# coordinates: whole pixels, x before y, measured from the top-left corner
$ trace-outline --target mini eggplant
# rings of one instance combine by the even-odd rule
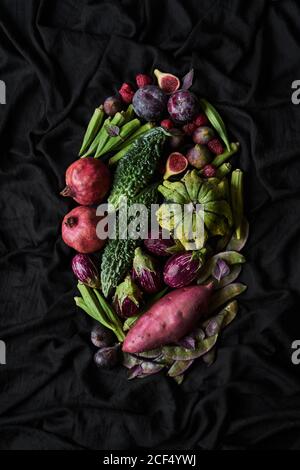
[[[101,325],[97,325],[92,329],[91,334],[91,341],[97,348],[101,348],[111,346],[115,340],[115,336],[112,331],[106,328]]]
[[[117,365],[120,359],[120,346],[118,343],[117,345],[110,347],[106,347],[99,350],[94,356],[94,361],[95,363],[98,367],[110,369]]]
[[[160,230],[158,236],[158,238],[154,237],[154,233],[150,233],[147,239],[144,240],[144,244],[147,250],[152,254],[159,256],[170,256],[171,254],[168,250],[169,248],[174,247],[174,242],[172,238],[163,238],[162,235],[162,230]]]
[[[132,274],[134,279],[143,291],[150,294],[153,294],[158,292],[162,289],[163,285],[162,273],[161,272],[156,261],[150,256],[145,254],[140,248],[136,248],[134,257]]]
[[[100,279],[99,274],[97,268],[91,258],[91,257],[86,254],[81,254],[79,253],[73,257],[72,262],[72,268],[73,272],[79,281],[88,286],[92,288],[100,288]]]
[[[116,311],[120,317],[125,318],[135,316],[139,312],[142,294],[138,287],[128,274],[128,276],[125,279],[116,289],[115,295],[113,301],[114,306]]]
[[[198,251],[188,251],[181,253],[176,254],[171,257],[167,262],[164,268],[164,283],[173,288],[178,288],[186,286],[192,283],[196,278],[198,274],[199,270],[203,265],[205,258],[206,250],[205,248]]]

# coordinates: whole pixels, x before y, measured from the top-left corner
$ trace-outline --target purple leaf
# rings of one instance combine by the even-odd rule
[[[182,347],[186,349],[195,349],[196,341],[195,343],[195,338],[194,338],[191,336],[186,336],[178,341],[177,344]]]
[[[220,258],[220,259],[217,260],[215,267],[212,274],[215,279],[219,281],[230,273],[230,269],[226,262]]]
[[[191,87],[193,83],[194,73],[194,69],[192,69],[183,77],[182,81],[183,80],[182,88],[183,90],[187,90]]]
[[[118,126],[114,125],[107,125],[106,128],[106,130],[109,136],[111,137],[115,137],[119,135],[120,133],[120,128]]]
[[[141,366],[142,365],[137,365],[130,369],[129,375],[128,373],[128,378],[129,380],[134,379],[134,378],[139,376],[139,375],[143,374],[143,370]]]

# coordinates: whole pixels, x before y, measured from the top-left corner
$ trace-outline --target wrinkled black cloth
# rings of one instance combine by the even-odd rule
[[[300,5],[298,1],[188,0],[0,0],[0,77],[7,85],[7,105],[0,105],[0,190],[1,200],[0,223],[1,240],[0,279],[0,338],[7,344],[7,365],[0,365],[0,449],[296,449],[300,447],[300,367],[291,363],[291,343],[300,337],[299,287],[300,225],[299,209],[300,195],[300,108],[291,102],[291,83],[300,77],[299,47]],[[61,241],[60,221],[74,203],[61,197],[65,169],[76,158],[85,127],[94,108],[119,88],[123,81],[133,81],[136,73],[153,71],[155,67],[183,76],[192,66],[195,70],[194,91],[214,103],[221,112],[235,140],[240,141],[242,151],[233,159],[245,172],[246,211],[250,224],[250,237],[244,252],[247,259],[240,280],[249,286],[241,297],[238,317],[223,334],[215,364],[208,368],[199,360],[179,387],[164,375],[128,382],[124,368],[111,371],[97,370],[92,361],[94,350],[89,341],[91,322],[73,303],[76,285],[70,266],[72,251]]]

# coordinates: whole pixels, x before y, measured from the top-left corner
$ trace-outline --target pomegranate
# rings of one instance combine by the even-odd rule
[[[96,216],[96,209],[91,207],[79,206],[69,212],[64,218],[62,224],[62,237],[65,243],[80,253],[92,253],[99,250],[103,247],[105,240],[99,239],[96,233],[96,228],[97,224],[101,219],[103,217]]]
[[[110,187],[111,178],[109,170],[103,162],[90,157],[82,158],[76,161],[69,166],[66,172],[66,186],[60,194],[64,196],[70,196],[78,203],[85,206],[100,203],[107,193]]]

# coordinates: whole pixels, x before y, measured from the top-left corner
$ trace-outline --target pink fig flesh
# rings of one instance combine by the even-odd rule
[[[160,88],[167,94],[169,94],[173,93],[178,90],[180,86],[180,82],[179,78],[172,74],[168,73],[164,73],[160,71],[156,69],[155,68],[154,73],[157,78],[159,87]]]
[[[178,152],[174,152],[169,155],[166,166],[166,171],[164,177],[164,179],[166,179],[173,175],[176,175],[181,173],[185,171],[188,165],[188,161],[187,159],[182,153]]]

